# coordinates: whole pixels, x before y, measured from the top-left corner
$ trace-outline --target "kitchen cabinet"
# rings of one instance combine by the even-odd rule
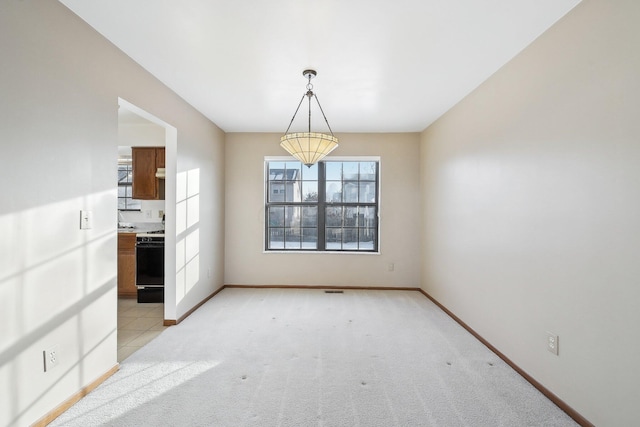
[[[156,177],[157,168],[165,168],[165,147],[132,147],[132,171],[133,175],[132,194],[132,199],[149,200],[164,200],[164,180]]]
[[[136,233],[118,233],[118,245],[117,258],[118,274],[117,278],[118,286],[118,296],[123,297],[137,297],[137,290],[135,282],[136,262],[135,248],[136,242]]]
[[[156,164],[157,168],[165,168],[165,147],[156,147]]]

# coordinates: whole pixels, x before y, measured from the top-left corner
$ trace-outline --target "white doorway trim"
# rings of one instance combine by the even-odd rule
[[[165,129],[165,170],[166,174],[165,183],[165,280],[164,320],[177,320],[176,283],[176,186],[177,164],[177,129],[153,115],[122,98],[118,98],[119,108],[123,108]]]

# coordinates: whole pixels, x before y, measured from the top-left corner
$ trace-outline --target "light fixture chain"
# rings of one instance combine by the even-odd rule
[[[333,136],[333,132],[329,124],[325,114],[319,102],[317,95],[313,94],[314,98],[315,98],[321,112],[329,130],[332,136]]]
[[[308,96],[309,100],[308,101],[309,105],[308,112],[308,131],[310,134],[311,130],[311,96]],[[313,96],[315,96],[314,94]]]
[[[305,94],[304,94],[301,99],[296,109],[288,127],[285,132],[285,134],[287,134],[295,118],[304,98],[307,95]]]

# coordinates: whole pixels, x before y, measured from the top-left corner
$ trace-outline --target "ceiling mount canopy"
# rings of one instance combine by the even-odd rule
[[[302,97],[287,129],[284,136],[282,136],[280,145],[294,157],[309,167],[318,162],[336,148],[338,147],[338,139],[334,136],[327,119],[316,95],[312,90],[313,88],[311,81],[318,73],[314,70],[309,69],[303,71],[303,75],[308,81],[306,87],[307,91]],[[288,132],[306,95],[308,99],[308,132],[287,133]],[[311,98],[315,99],[326,123],[329,130],[330,134],[311,132]]]

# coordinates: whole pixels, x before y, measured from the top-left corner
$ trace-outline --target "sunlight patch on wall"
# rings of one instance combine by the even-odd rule
[[[0,321],[3,325],[3,331],[0,335],[0,352],[36,329],[46,327],[50,320],[105,284],[115,280],[116,264],[113,252],[116,248],[114,226],[116,219],[111,214],[117,196],[114,190],[79,198],[75,198],[0,216],[0,233],[3,237],[0,242]],[[80,229],[80,209],[93,210],[93,228],[84,230]],[[22,243],[17,246],[7,244],[17,241]],[[110,212],[108,217],[101,212]]]
[[[199,250],[200,246],[199,229],[194,229],[186,238],[185,252],[186,266],[186,288],[187,292],[197,284],[199,280]]]
[[[185,239],[183,238],[176,241],[176,301],[179,302],[184,298],[185,294],[185,267]]]
[[[34,396],[30,389],[50,390],[64,382],[77,380],[79,385],[96,378],[92,367],[115,362],[116,332],[116,311],[117,241],[115,208],[118,193],[114,189],[0,215],[0,306],[0,395],[7,399],[0,399],[0,425],[11,425],[25,413],[23,408],[31,408],[41,396]],[[43,350],[56,346],[60,358],[55,369],[45,373],[43,367]],[[80,229],[80,210],[92,211],[92,226],[87,229]],[[73,377],[68,376],[71,371],[78,373]]]
[[[176,231],[177,235],[176,254],[176,302],[180,302],[200,280],[200,265],[199,261],[200,245],[199,233],[200,213],[200,169],[193,169],[188,171],[178,173],[176,179],[177,186],[176,191]]]

